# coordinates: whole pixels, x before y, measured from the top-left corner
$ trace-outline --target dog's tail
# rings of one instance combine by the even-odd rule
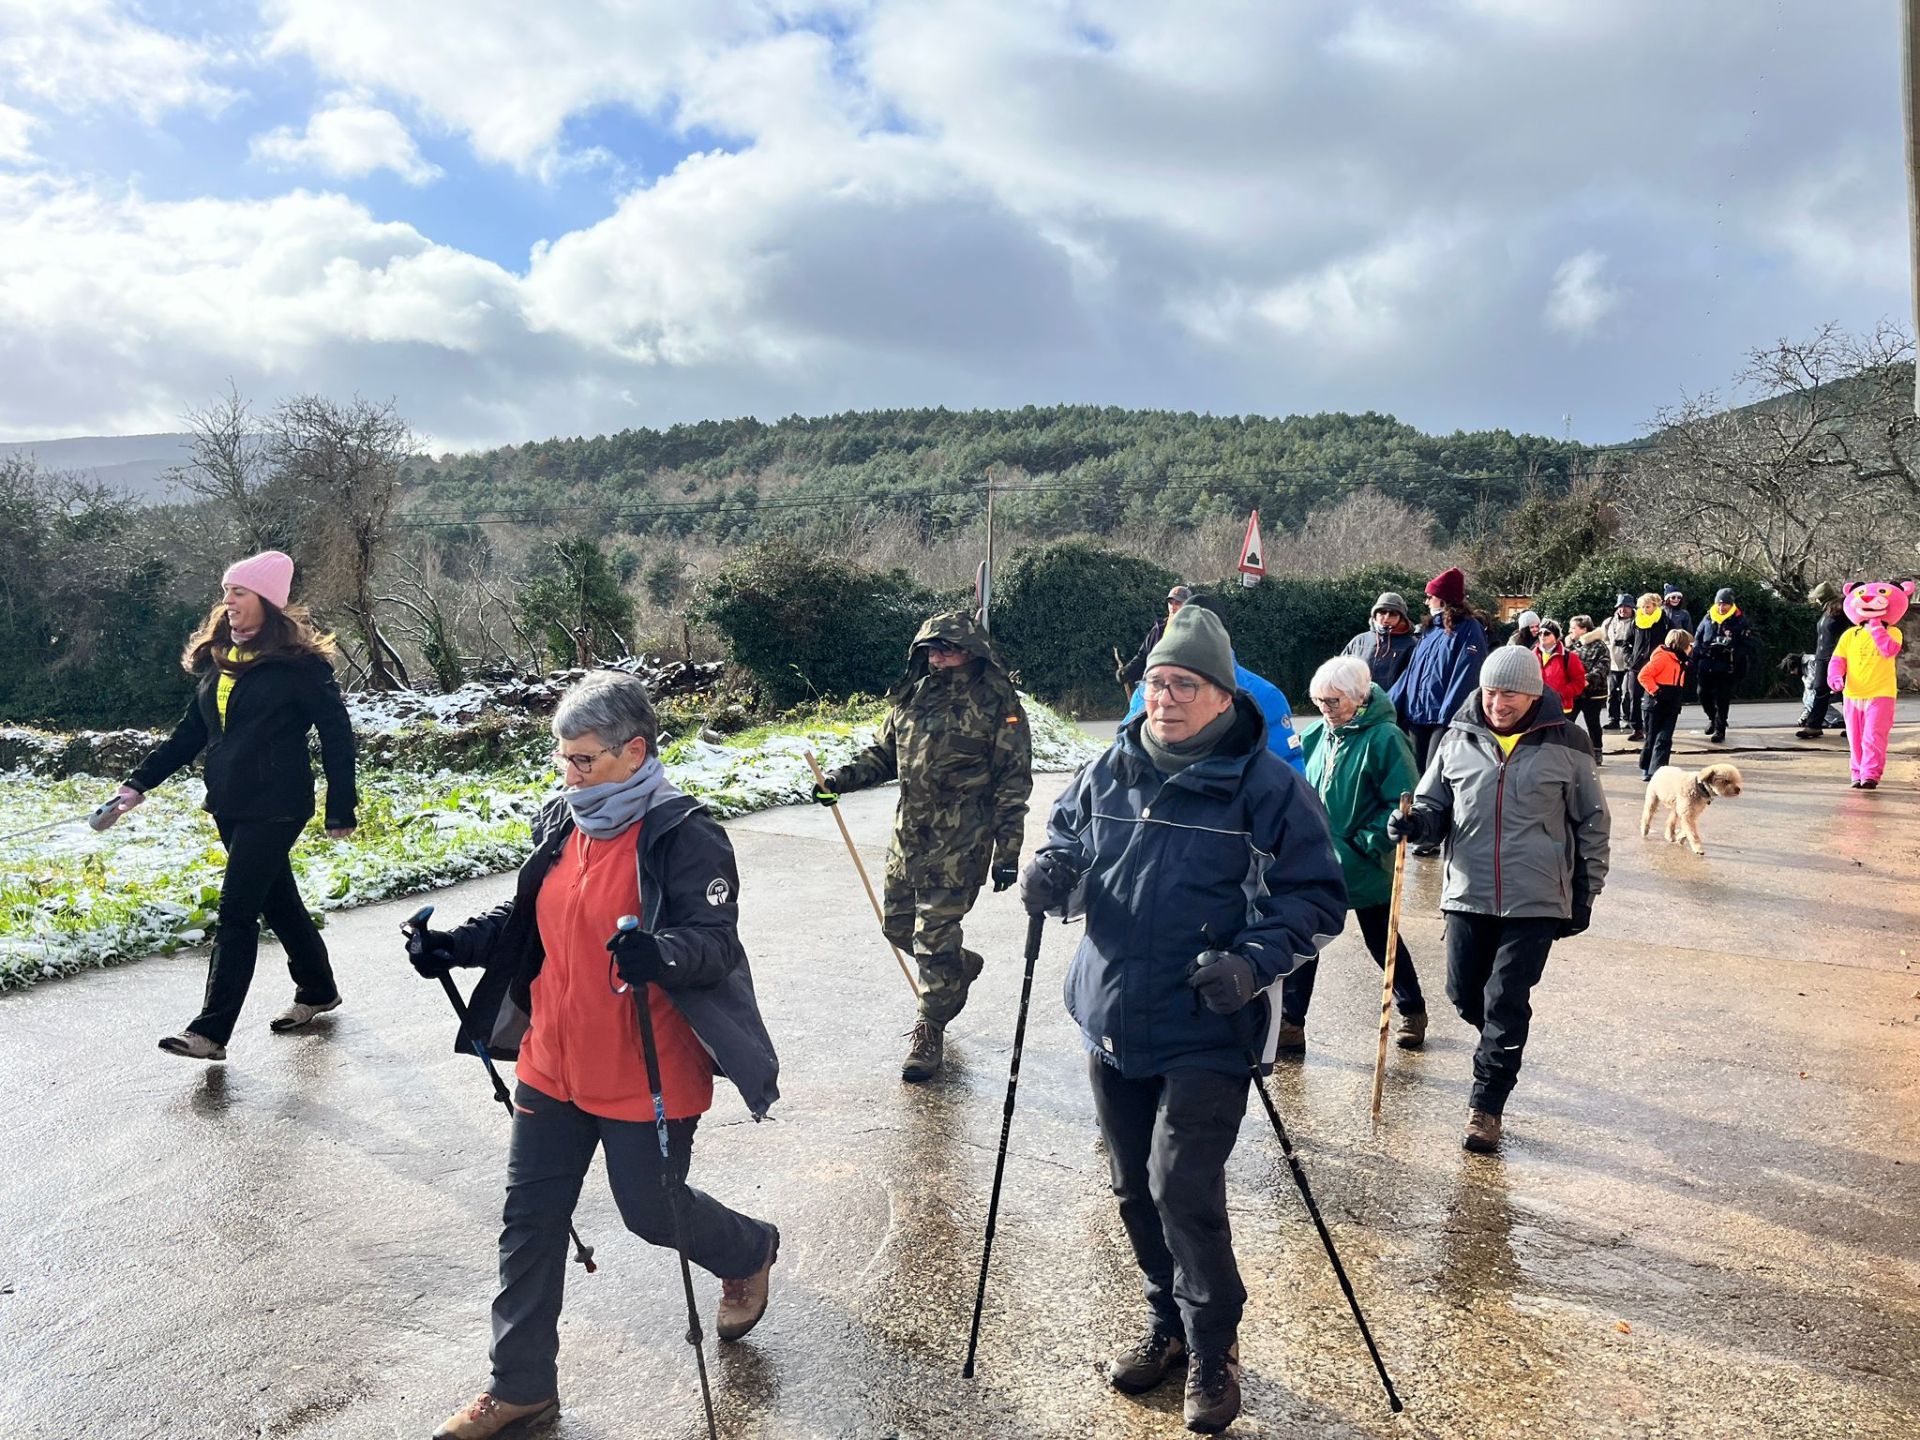
[[[1658,803],[1657,793],[1651,782],[1647,786],[1643,801],[1640,832],[1643,838],[1649,835]]]

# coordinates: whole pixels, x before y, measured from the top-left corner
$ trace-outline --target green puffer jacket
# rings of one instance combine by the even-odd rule
[[[1324,721],[1309,725],[1302,734],[1307,777],[1327,811],[1334,844],[1342,868],[1351,909],[1362,909],[1390,903],[1395,846],[1386,833],[1387,818],[1397,809],[1400,794],[1412,792],[1419,779],[1411,744],[1396,722],[1395,707],[1384,689],[1375,683],[1367,704],[1347,723],[1331,730]]]
[[[889,856],[889,870],[905,875],[914,887],[969,888],[985,883],[994,857],[1010,865],[1019,859],[1032,780],[1030,731],[1013,681],[972,614],[962,611],[934,616],[922,626],[910,649],[908,673],[893,693],[894,702],[871,747],[827,776],[829,788],[843,793],[900,780],[900,794]],[[966,665],[942,672],[931,672],[924,647],[933,639],[952,644],[975,657]]]

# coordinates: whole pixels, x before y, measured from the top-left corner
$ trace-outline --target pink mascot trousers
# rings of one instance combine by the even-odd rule
[[[1876,697],[1864,700],[1846,699],[1843,706],[1849,745],[1851,778],[1855,783],[1880,779],[1884,771],[1889,738],[1895,715],[1894,697]]]

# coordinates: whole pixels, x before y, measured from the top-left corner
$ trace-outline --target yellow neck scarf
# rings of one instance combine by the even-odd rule
[[[1711,620],[1717,624],[1723,624],[1740,611],[1737,605],[1723,606],[1715,603],[1710,609],[1708,613]]]
[[[1656,610],[1651,613],[1636,609],[1635,614],[1635,622],[1638,629],[1649,629],[1661,623],[1665,617],[1663,610]]]

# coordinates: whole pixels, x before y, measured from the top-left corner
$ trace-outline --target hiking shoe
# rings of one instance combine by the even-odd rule
[[[1796,738],[1806,740],[1822,738],[1823,731],[1818,729],[1803,726],[1795,731]]]
[[[1630,743],[1640,743],[1644,741],[1645,736],[1643,731],[1637,729],[1630,732],[1627,738]]]
[[[1413,848],[1411,852],[1416,858],[1432,858],[1440,854],[1440,846],[1436,844],[1423,844]]]
[[[545,1422],[557,1416],[560,1408],[557,1397],[525,1406],[499,1400],[489,1393],[483,1392],[467,1405],[443,1421],[433,1433],[432,1440],[490,1440],[494,1437],[526,1435]]]
[[[1602,726],[1603,731],[1619,731],[1624,727],[1618,722],[1608,722]]]
[[[1153,1390],[1164,1381],[1170,1369],[1186,1360],[1187,1352],[1183,1336],[1177,1332],[1165,1330],[1157,1322],[1143,1336],[1118,1351],[1108,1365],[1108,1379],[1114,1388],[1126,1394],[1141,1394]]]
[[[1224,1430],[1239,1414],[1241,1403],[1239,1348],[1236,1342],[1223,1352],[1197,1353],[1190,1364],[1186,1386],[1184,1412],[1186,1428],[1199,1433],[1217,1433]]]
[[[1498,1114],[1473,1108],[1470,1112],[1462,1147],[1474,1153],[1485,1154],[1495,1153],[1499,1147],[1502,1131],[1502,1117]]]
[[[943,1057],[943,1029],[924,1018],[917,1022],[910,1034],[910,1044],[901,1072],[902,1081],[918,1083],[932,1078],[941,1068]]]
[[[1726,743],[1726,735],[1722,732],[1716,732],[1708,736],[1710,743],[1717,744],[1722,744]]]
[[[1283,1056],[1303,1056],[1306,1048],[1306,1034],[1303,1023],[1297,1023],[1287,1020],[1283,1017],[1276,1031],[1276,1054]]]
[[[1877,789],[1878,784],[1878,780],[1870,778],[1860,782],[1860,788],[1868,790],[1872,790]]]
[[[1428,1017],[1425,1009],[1401,1012],[1396,1042],[1399,1048],[1410,1050],[1422,1048],[1427,1031]]]
[[[716,1333],[721,1341],[736,1341],[751,1331],[764,1314],[769,1300],[770,1272],[779,1255],[779,1231],[770,1226],[771,1234],[766,1260],[760,1269],[750,1276],[722,1280],[722,1295],[716,1314]]]
[[[158,1041],[159,1048],[166,1052],[188,1058],[209,1061],[223,1061],[227,1058],[224,1046],[190,1030],[184,1030],[178,1034],[164,1037]]]
[[[337,993],[331,1000],[312,1005],[296,1001],[278,1014],[269,1022],[269,1029],[276,1033],[284,1033],[304,1027],[320,1014],[337,1009],[343,1003]]]

